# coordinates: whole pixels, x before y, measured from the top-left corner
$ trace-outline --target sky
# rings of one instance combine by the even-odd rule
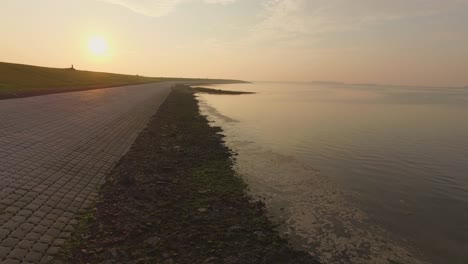
[[[213,78],[229,78],[253,81],[335,81],[351,83],[373,83],[403,85],[446,86],[468,86],[468,0],[102,0],[0,0],[0,61],[55,67],[68,67],[72,64],[78,69],[157,76]],[[98,46],[104,42],[106,48]]]

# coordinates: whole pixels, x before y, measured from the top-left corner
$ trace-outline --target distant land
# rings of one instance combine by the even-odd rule
[[[311,81],[307,83],[316,84],[329,84],[338,85],[347,84],[343,82],[329,81]]]
[[[468,87],[468,86],[462,87],[464,86],[442,86],[420,85],[408,85],[400,84],[402,85],[396,84],[374,83],[351,83],[336,81],[257,81],[259,80],[253,82],[268,83],[290,83],[305,84],[328,85],[341,85],[364,86],[385,86],[390,87],[413,88],[439,88],[462,89],[467,89]]]
[[[223,83],[243,83],[244,81],[225,79],[209,79],[187,78],[161,77],[151,77],[100,72],[95,72],[82,70],[78,70],[71,68],[54,68],[4,62],[0,62],[0,99],[23,97],[46,94],[84,90],[103,88],[127,85],[140,84],[167,81],[180,81],[186,83],[206,84]]]
[[[456,86],[439,86],[419,85],[421,86],[413,85],[405,85],[391,84],[371,83],[351,83],[332,81],[311,81],[309,82],[304,82],[306,83],[315,84],[319,84],[340,85],[346,85],[367,86],[380,86],[397,87],[418,88],[468,88],[468,86],[464,87]]]

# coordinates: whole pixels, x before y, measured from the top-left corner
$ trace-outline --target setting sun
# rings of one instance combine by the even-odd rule
[[[91,52],[95,55],[99,55],[101,56],[106,54],[108,49],[108,45],[106,39],[102,37],[98,36],[97,36],[90,38],[88,42],[88,47]]]

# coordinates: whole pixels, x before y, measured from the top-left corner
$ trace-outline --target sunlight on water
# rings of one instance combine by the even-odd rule
[[[221,85],[220,89],[257,92],[253,95],[229,96],[203,94],[199,96],[202,112],[225,130],[227,144],[239,153],[237,160],[237,170],[249,183],[254,194],[263,195],[272,214],[284,221],[283,232],[290,234],[295,244],[313,252],[324,261],[343,262],[386,263],[389,259],[405,263],[417,263],[418,257],[433,263],[465,263],[468,258],[468,142],[468,89],[455,89],[344,85],[330,85],[283,83],[257,83],[251,84]]]

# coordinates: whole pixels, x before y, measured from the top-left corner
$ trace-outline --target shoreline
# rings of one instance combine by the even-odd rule
[[[232,157],[234,153],[224,145],[219,127],[211,127],[206,117],[200,114],[198,103],[192,90],[186,86],[178,85],[171,93],[158,111],[138,137],[129,151],[109,174],[99,193],[95,206],[81,217],[74,233],[64,249],[56,258],[56,262],[95,263],[118,261],[132,263],[310,263],[319,263],[307,253],[292,249],[286,239],[280,237],[275,226],[267,216],[264,204],[254,200],[246,192],[247,185],[234,173]]]

